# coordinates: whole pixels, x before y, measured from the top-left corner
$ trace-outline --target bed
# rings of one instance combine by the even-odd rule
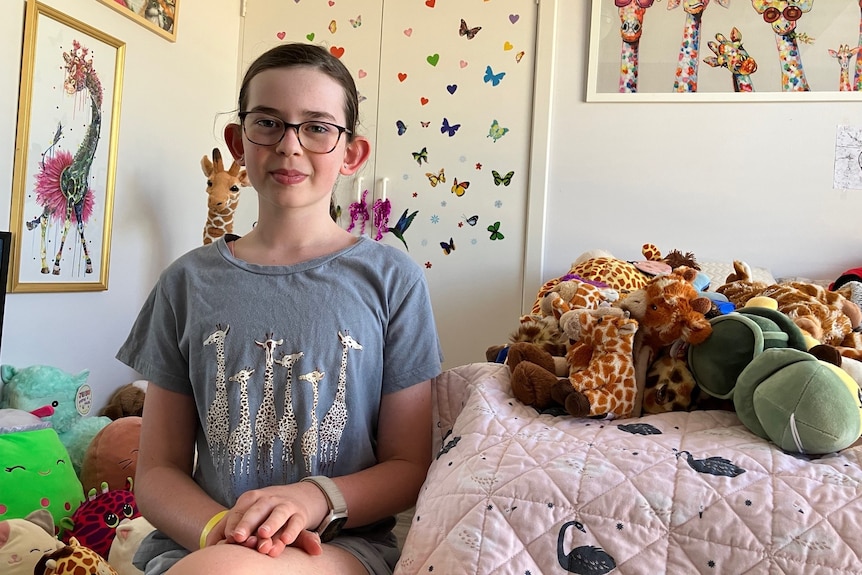
[[[508,366],[497,363],[476,363],[447,370],[434,380],[435,456],[418,500],[396,574],[434,573],[534,575],[560,573],[711,573],[862,573],[862,447],[857,444],[838,453],[814,458],[788,454],[750,432],[730,410],[679,411],[613,421],[544,414],[513,399]]]

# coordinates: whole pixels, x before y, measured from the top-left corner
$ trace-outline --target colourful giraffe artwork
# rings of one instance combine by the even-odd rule
[[[86,225],[93,214],[95,201],[93,190],[89,187],[90,173],[99,142],[102,119],[103,89],[89,49],[74,39],[71,50],[62,54],[64,75],[63,89],[66,94],[73,97],[83,93],[88,96],[90,106],[90,122],[74,155],[63,149],[54,151],[62,136],[64,129],[62,125],[58,125],[52,144],[42,157],[36,177],[35,187],[36,201],[42,208],[42,214],[25,222],[27,229],[32,230],[39,226],[41,231],[40,246],[41,274],[60,275],[64,248],[70,228],[74,225],[77,239],[80,243],[85,274],[92,274],[94,270],[85,233]],[[47,255],[48,229],[52,220],[62,224],[59,245],[53,260],[53,267],[49,268]]]
[[[770,24],[774,33],[781,69],[781,86],[783,92],[796,91],[809,91],[810,89],[804,70],[799,50],[798,43],[797,23],[805,13],[810,12],[813,7],[814,0],[752,0],[752,6],[768,25]]]
[[[619,93],[632,93],[637,92],[637,88],[639,57],[639,45],[643,30],[643,24],[646,9],[653,5],[654,0],[613,0],[618,9],[621,22],[620,31],[622,42],[620,58],[620,68]]]
[[[851,84],[849,71],[851,59],[855,57],[860,50],[859,46],[851,48],[847,44],[842,44],[837,51],[829,48],[828,52],[831,57],[837,59],[840,68],[839,83],[839,91],[853,91],[853,84]]]
[[[856,91],[862,91],[862,0],[859,0],[860,16],[859,35],[857,47],[860,49],[856,54],[855,65],[855,76],[854,78]]]
[[[704,13],[711,0],[668,0],[667,10],[672,10],[682,5],[686,16],[675,76],[674,87],[674,92],[696,92],[700,46],[701,28]],[[718,4],[725,8],[729,6],[731,0],[715,0]]]
[[[742,43],[742,34],[735,26],[731,31],[729,39],[719,32],[715,36],[716,40],[708,42],[709,49],[716,55],[704,58],[704,62],[710,66],[727,68],[731,73],[734,92],[754,92],[753,84],[750,76],[757,70],[756,62],[745,49]]]

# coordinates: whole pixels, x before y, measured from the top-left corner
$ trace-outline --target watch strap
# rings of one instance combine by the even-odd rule
[[[310,476],[301,479],[301,482],[309,482],[315,484],[323,493],[327,500],[329,511],[315,531],[319,532],[322,531],[332,519],[333,516],[347,516],[347,504],[342,494],[335,483],[331,478],[324,476]]]

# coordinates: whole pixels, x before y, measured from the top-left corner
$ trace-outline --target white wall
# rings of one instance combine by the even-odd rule
[[[590,1],[560,1],[547,228],[544,273],[546,279],[567,272],[570,262],[587,249],[603,248],[624,259],[639,259],[641,245],[650,241],[666,252],[674,248],[693,252],[700,261],[741,259],[771,268],[776,276],[799,275],[815,278],[837,278],[839,273],[862,262],[862,191],[832,190],[836,126],[862,124],[862,102],[741,103],[585,103]]]
[[[98,293],[7,294],[0,362],[18,367],[46,363],[74,373],[89,368],[95,408],[100,408],[114,389],[139,377],[113,358],[161,269],[180,254],[200,244],[206,213],[205,179],[199,161],[217,145],[227,155],[220,130],[227,117],[223,113],[235,109],[237,58],[240,28],[240,0],[184,0],[180,6],[177,43],[170,42],[95,0],[47,0],[43,2],[126,42],[126,56],[121,115],[109,281],[109,290]],[[0,21],[0,82],[0,229],[8,229],[11,201],[12,176],[25,0],[4,0],[4,17]],[[250,193],[243,200],[256,205],[255,197]]]
[[[858,102],[755,104],[584,103],[590,7],[586,0],[560,1],[545,245],[542,274],[545,279],[566,273],[570,262],[586,249],[603,248],[624,259],[636,259],[642,243],[653,242],[664,250],[692,251],[701,261],[741,259],[772,268],[775,274],[831,278],[847,268],[860,265],[862,194],[831,189],[836,125],[862,125],[862,105]],[[45,0],[50,5],[126,41],[127,47],[108,292],[67,294],[8,294],[0,363],[15,365],[49,364],[74,372],[89,368],[97,409],[115,388],[138,377],[113,358],[159,272],[178,255],[200,244],[206,209],[200,159],[217,145],[227,154],[220,135],[226,112],[233,110],[240,29],[239,0],[182,1],[177,43],[172,44],[94,0]],[[6,18],[0,20],[0,51],[13,57],[0,58],[0,220],[9,221],[24,0],[7,0]],[[252,221],[256,200],[250,191],[240,200],[245,222]]]

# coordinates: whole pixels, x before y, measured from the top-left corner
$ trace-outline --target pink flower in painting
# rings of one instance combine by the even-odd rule
[[[35,178],[36,201],[40,205],[48,209],[55,220],[61,221],[65,220],[68,201],[62,192],[60,182],[63,171],[73,163],[73,156],[69,151],[61,150],[52,157],[46,157],[42,166]],[[94,205],[94,194],[89,187],[84,194],[82,210],[82,222],[86,223],[92,214]]]

